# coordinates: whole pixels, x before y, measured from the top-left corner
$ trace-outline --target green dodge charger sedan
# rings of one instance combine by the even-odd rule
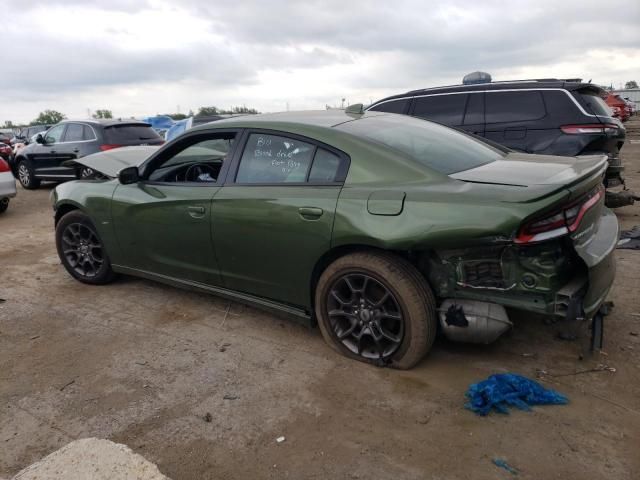
[[[504,307],[595,325],[615,275],[614,249],[619,235],[616,217],[604,207],[603,176],[608,164],[605,156],[567,158],[524,154],[504,150],[438,124],[401,115],[354,111],[295,112],[238,117],[197,127],[161,147],[135,147],[114,149],[77,160],[101,175],[97,178],[59,184],[53,192],[57,248],[63,265],[74,278],[90,284],[105,284],[119,272],[214,294],[318,323],[326,342],[340,353],[367,362],[404,369],[413,367],[430,350],[438,329],[453,340],[489,343],[513,326]]]

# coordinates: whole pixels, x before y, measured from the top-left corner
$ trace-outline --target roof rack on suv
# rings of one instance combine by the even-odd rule
[[[485,86],[492,85],[519,84],[523,83],[546,82],[562,82],[579,83],[583,80],[579,78],[562,79],[554,78],[541,78],[537,79],[526,79],[516,80],[494,81],[478,84],[480,83],[470,84],[461,84],[424,88],[407,91],[405,95],[426,91],[460,87],[477,87],[481,85]]]

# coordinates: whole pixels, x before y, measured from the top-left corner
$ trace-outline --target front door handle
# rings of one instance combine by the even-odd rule
[[[300,207],[298,210],[301,217],[308,220],[313,220],[317,219],[321,217],[323,213],[323,209],[315,207]]]
[[[79,148],[78,150],[77,148],[72,151],[75,153],[79,153]]]
[[[191,206],[187,207],[188,214],[193,218],[200,218],[204,217],[205,212],[205,208],[201,206]]]

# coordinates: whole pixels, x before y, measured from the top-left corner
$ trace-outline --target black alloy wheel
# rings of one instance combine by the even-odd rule
[[[96,234],[89,226],[79,223],[73,223],[66,226],[62,233],[62,251],[70,267],[79,275],[89,278],[95,277],[98,273],[104,262],[102,245]]]
[[[436,302],[427,280],[421,272],[404,258],[389,252],[377,250],[368,250],[349,253],[336,259],[324,269],[315,286],[314,297],[315,317],[325,340],[330,347],[349,358],[376,365],[402,369],[413,368],[427,353],[433,344],[437,328]]]
[[[342,276],[336,280],[330,288],[327,300],[327,313],[332,332],[341,343],[352,352],[367,359],[374,359],[383,360],[393,355],[399,348],[402,342],[404,334],[404,317],[400,306],[394,295],[384,284],[367,274],[354,272]]]
[[[115,274],[111,267],[110,261],[103,243],[94,225],[88,216],[79,210],[72,210],[61,217],[56,226],[56,245],[59,257],[64,267],[73,277],[82,282],[96,285],[108,283],[115,278]]]

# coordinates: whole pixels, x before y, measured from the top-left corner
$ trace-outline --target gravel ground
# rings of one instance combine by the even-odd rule
[[[638,479],[640,470],[640,251],[617,250],[618,275],[611,297],[616,306],[606,321],[605,352],[580,361],[578,344],[557,341],[555,327],[544,325],[541,318],[513,313],[516,328],[491,346],[470,346],[438,340],[431,354],[415,369],[405,372],[380,369],[342,358],[325,346],[319,333],[277,317],[214,297],[184,291],[127,276],[108,286],[94,287],[75,282],[62,268],[55,252],[48,187],[35,191],[20,190],[0,222],[0,299],[0,359],[0,476],[8,477],[71,441],[86,437],[99,437],[125,444],[157,465],[162,473],[174,479],[312,478],[485,479],[508,478],[512,475],[491,463],[496,457],[506,460],[525,479]],[[468,385],[497,372],[513,371],[534,378],[540,369],[548,372],[541,380],[564,393],[572,400],[568,406],[537,407],[532,411],[479,418],[462,407]],[[640,192],[640,116],[629,122],[629,138],[623,150],[629,186]],[[623,229],[640,224],[640,204],[616,210]],[[616,369],[586,373],[602,364]]]

